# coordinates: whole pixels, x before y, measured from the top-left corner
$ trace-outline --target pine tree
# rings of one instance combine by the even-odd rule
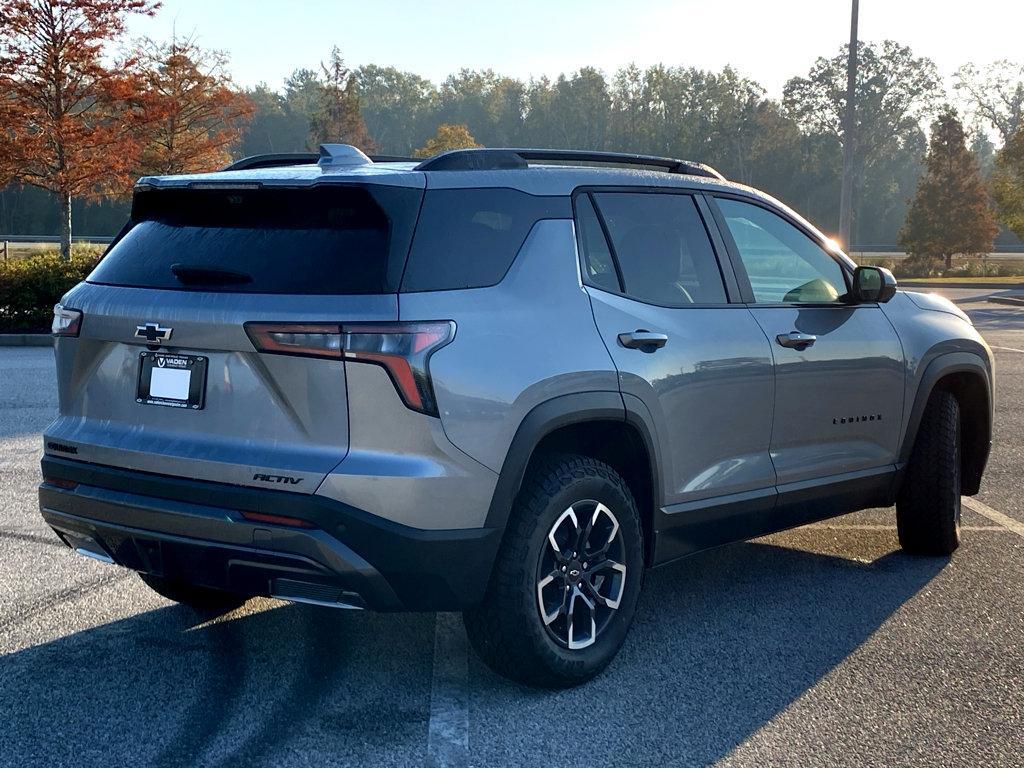
[[[343,143],[352,145],[366,152],[373,152],[375,144],[369,134],[362,116],[354,77],[345,64],[339,49],[334,46],[327,64],[322,64],[323,82],[310,118],[310,145],[313,150],[321,143]]]
[[[945,107],[933,125],[929,148],[924,160],[925,168],[909,210],[906,222],[899,234],[899,244],[914,258],[943,258],[947,271],[951,268],[953,255],[971,256],[990,252],[998,229],[977,160],[967,147],[964,129],[952,107]]]

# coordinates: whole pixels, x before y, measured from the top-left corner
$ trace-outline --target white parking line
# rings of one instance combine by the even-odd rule
[[[1006,351],[1024,354],[1024,350],[1013,348],[1000,346],[996,346],[992,345],[991,349],[995,350]]]
[[[809,529],[850,530],[871,531],[896,531],[896,525],[876,524],[836,524],[820,523],[818,524],[811,524],[803,527]],[[960,530],[967,531],[1007,531],[1003,526],[962,526]]]
[[[427,750],[429,763],[439,766],[466,766],[468,761],[469,709],[468,680],[468,649],[465,631],[459,613],[437,613],[435,623],[435,643]]]
[[[1022,537],[1024,537],[1024,524],[996,510],[973,498],[967,497],[962,497],[962,504],[972,510],[986,517]]]

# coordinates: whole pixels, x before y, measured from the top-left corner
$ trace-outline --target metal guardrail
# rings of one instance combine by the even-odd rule
[[[0,241],[15,243],[60,243],[60,236],[44,235],[4,235],[0,237]],[[72,237],[72,242],[81,242],[106,244],[112,241],[114,237],[108,236],[83,236],[77,235]]]
[[[0,259],[5,260],[9,258],[12,244],[33,244],[37,243],[60,244],[60,236],[46,235],[1,235],[0,240]],[[71,238],[73,243],[93,243],[103,245],[113,242],[113,237],[107,236],[84,236],[78,235]]]

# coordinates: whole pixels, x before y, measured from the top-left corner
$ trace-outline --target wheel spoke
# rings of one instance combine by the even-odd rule
[[[569,506],[560,516],[552,527],[548,536],[548,540],[552,548],[557,556],[564,560],[565,556],[557,542],[555,535],[562,526],[566,519],[570,520],[574,528],[578,531],[579,527],[578,520],[573,507]]]
[[[595,604],[578,588],[573,588],[569,602],[568,615],[568,645],[570,649],[581,649],[593,644],[596,639]],[[577,623],[577,597],[586,609],[586,618]],[[577,629],[580,624],[584,625],[589,624],[589,634],[579,639]]]
[[[609,560],[604,562],[613,573],[612,578],[603,580],[603,584],[610,584],[612,593],[602,596],[608,609],[618,609],[624,592],[626,573],[626,569],[625,565],[613,561]],[[618,578],[614,578],[617,573]]]
[[[537,586],[538,605],[545,625],[549,625],[565,612],[567,607],[564,597],[560,600],[558,607],[552,612],[548,612],[546,608],[546,602],[544,596],[544,590],[556,582],[556,573],[551,573],[540,581]],[[558,584],[555,586],[560,589],[562,585]]]

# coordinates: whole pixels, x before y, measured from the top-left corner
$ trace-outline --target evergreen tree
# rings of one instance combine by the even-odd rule
[[[310,118],[310,148],[315,149],[320,143],[343,143],[352,145],[366,152],[373,152],[376,147],[367,130],[360,109],[360,105],[353,75],[345,65],[339,49],[335,46],[331,51],[328,63],[322,65],[323,81]]]
[[[943,258],[947,270],[951,268],[953,255],[976,255],[991,252],[997,227],[977,160],[967,147],[964,129],[952,107],[945,107],[933,125],[929,148],[924,160],[925,172],[920,179],[916,193],[911,202],[907,220],[899,235],[899,242],[912,258]]]

